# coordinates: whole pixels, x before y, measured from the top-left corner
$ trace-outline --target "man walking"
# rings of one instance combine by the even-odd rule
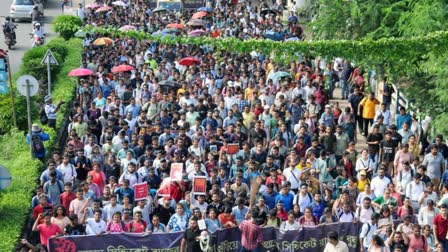
[[[347,244],[344,242],[339,240],[338,235],[338,233],[333,231],[330,231],[328,234],[328,238],[329,240],[326,245],[324,251],[325,252],[348,252],[349,250]]]
[[[240,229],[242,234],[241,243],[242,247],[241,252],[260,252],[260,245],[263,241],[262,231],[256,221],[260,214],[258,209],[253,209],[251,213],[252,215],[250,220],[246,220],[242,221],[239,225],[239,229]]]

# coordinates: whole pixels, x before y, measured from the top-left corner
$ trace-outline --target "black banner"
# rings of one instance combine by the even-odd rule
[[[183,232],[172,233],[152,234],[147,235],[126,233],[120,234],[108,234],[97,236],[79,236],[61,237],[50,239],[49,244],[49,248],[51,252],[136,252],[175,252],[179,251],[180,243],[183,236]],[[326,234],[330,231],[334,231],[338,233],[340,238],[348,245],[350,252],[358,251],[359,240],[358,239],[360,224],[346,223],[338,223],[310,228],[306,228],[296,231],[283,232],[277,229],[271,228],[263,228],[263,234],[264,242],[262,243],[263,251],[277,252],[289,252],[296,251],[311,252],[322,251],[327,241]],[[241,233],[238,228],[222,229],[211,235],[209,250],[206,252],[235,252],[240,250],[241,246]]]

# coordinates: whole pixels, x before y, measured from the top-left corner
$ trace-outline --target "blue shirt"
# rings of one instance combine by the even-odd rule
[[[244,220],[245,220],[245,217],[248,212],[248,207],[246,206],[243,207],[243,209],[240,209],[239,206],[236,206],[232,208],[232,213],[234,216],[235,217],[235,221],[239,224]]]
[[[273,209],[275,208],[277,195],[279,195],[279,193],[275,191],[273,191],[272,195],[266,192],[265,191],[262,195],[265,200],[265,204],[270,208],[268,209]]]
[[[276,205],[279,201],[282,201],[283,203],[283,207],[286,212],[289,212],[293,207],[293,202],[294,196],[292,194],[288,193],[287,195],[279,194],[277,196],[275,201]]]
[[[397,115],[396,116],[396,122],[397,130],[398,130],[402,129],[404,123],[406,122],[409,125],[407,126],[411,126],[412,122],[411,116],[408,114],[403,115],[399,114]]]
[[[44,141],[48,141],[50,138],[48,134],[43,132],[33,132],[32,135],[38,134],[41,140]],[[44,158],[46,154],[46,150],[44,147],[43,150],[40,152],[34,153],[36,158]],[[30,143],[30,137],[28,133],[26,136],[26,141],[29,145]]]

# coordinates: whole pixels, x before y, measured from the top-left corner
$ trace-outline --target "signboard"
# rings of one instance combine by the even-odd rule
[[[0,70],[5,70],[6,68],[5,60],[4,59],[0,59]]]
[[[8,85],[4,82],[0,82],[0,94],[3,94],[8,93]]]
[[[4,71],[0,71],[0,82],[6,82],[7,80],[7,73]]]
[[[6,188],[10,185],[11,181],[11,175],[8,169],[2,165],[0,165],[0,190],[2,190]]]
[[[39,88],[39,84],[36,78],[30,75],[21,75],[17,80],[17,88],[20,93],[25,96],[27,96],[27,87],[29,84],[29,96],[33,96],[38,93]]]
[[[229,155],[233,155],[238,153],[239,151],[239,144],[228,144],[227,147],[227,154]]]
[[[172,163],[171,166],[170,174],[170,178],[174,181],[180,181],[182,180],[183,168],[183,163]]]
[[[207,185],[207,181],[205,176],[199,176],[193,178],[193,189],[192,191],[194,195],[206,195]]]
[[[146,199],[148,196],[148,185],[145,181],[144,183],[135,184],[134,187],[134,200],[137,201]]]
[[[48,62],[49,60],[50,65],[59,65],[59,64],[56,59],[52,53],[50,49],[48,49],[46,53],[41,62],[41,65],[46,65]]]

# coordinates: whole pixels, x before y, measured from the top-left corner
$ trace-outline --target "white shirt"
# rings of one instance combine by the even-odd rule
[[[346,243],[340,240],[336,246],[329,242],[327,243],[325,247],[324,252],[347,252],[349,251],[348,247]]]
[[[418,201],[419,197],[424,191],[425,188],[422,182],[420,182],[417,185],[415,181],[413,181],[407,185],[406,190],[406,197],[409,197],[411,201]]]
[[[383,124],[387,126],[389,126],[391,124],[392,120],[392,118],[390,110],[382,111],[383,110],[378,110],[375,115],[375,117],[374,121],[377,122],[378,119],[377,119],[379,115],[382,115],[383,117]]]
[[[373,225],[370,221],[367,223],[363,224],[360,234],[360,238],[364,238],[363,243],[363,247],[369,247],[371,244],[372,236],[377,233],[376,232],[378,227],[377,224]],[[370,226],[370,230],[369,228]]]
[[[123,206],[119,204],[117,204],[114,206],[113,207],[110,203],[109,205],[105,206],[103,210],[105,213],[105,219],[108,221],[112,219],[114,213],[117,212],[122,212]]]
[[[388,184],[391,182],[389,178],[385,177],[382,179],[378,176],[371,180],[371,188],[373,191],[376,197],[380,196],[384,194],[384,190],[386,189]]]
[[[300,224],[299,226],[298,222],[294,221],[294,223],[292,224],[287,221],[286,221],[282,223],[280,227],[281,231],[282,231],[299,230],[300,228]]]
[[[61,172],[63,176],[63,180],[64,184],[68,182],[72,182],[72,178],[77,176],[76,168],[73,165],[69,163],[66,165],[63,164],[65,163],[61,163],[57,168],[55,168]]]
[[[289,167],[284,169],[283,174],[285,176],[286,180],[290,182],[291,184],[291,189],[298,189],[300,186],[300,181],[301,171],[295,168],[294,168]]]
[[[355,214],[351,211],[347,212],[349,213],[343,212],[338,214],[339,220],[339,222],[351,222],[356,219]]]
[[[90,218],[86,220],[86,234],[89,235],[95,235],[100,234],[106,232],[106,222],[103,220],[101,218],[99,222],[97,222],[93,219],[95,218]]]
[[[365,206],[361,206],[357,208],[356,212],[356,216],[359,220],[359,221],[363,223],[368,223],[371,219],[372,214],[373,216],[374,211],[372,207],[371,207],[367,209],[363,207]]]
[[[433,207],[433,210],[429,210],[427,206],[421,208],[418,214],[418,224],[422,226],[424,225],[428,225],[432,226],[433,225],[433,221],[436,215],[439,214],[439,209],[435,207]]]

